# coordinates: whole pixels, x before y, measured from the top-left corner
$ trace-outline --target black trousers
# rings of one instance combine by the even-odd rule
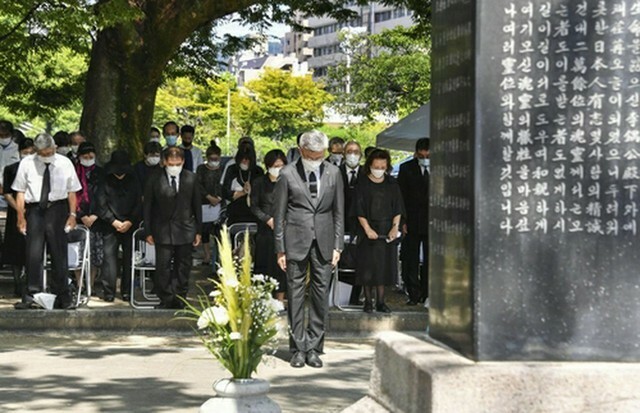
[[[402,277],[411,300],[416,302],[424,300],[428,297],[428,234],[421,234],[409,231],[402,241],[401,251],[402,269]],[[422,247],[424,261],[421,269],[420,267],[420,248]]]
[[[52,262],[52,269],[49,273],[48,279],[52,293],[58,296],[57,300],[62,303],[71,300],[68,273],[68,242],[67,235],[64,230],[69,214],[69,209],[67,201],[54,203],[48,208],[43,210],[36,205],[27,205],[26,212],[27,229],[26,240],[26,258],[27,294],[32,295],[42,291],[43,273],[43,258],[45,243]]]
[[[192,266],[192,244],[177,245],[155,244],[156,256],[156,269],[154,275],[154,292],[160,299],[162,304],[170,306],[179,305],[178,297],[187,298],[189,283],[189,277]]]
[[[325,327],[328,310],[328,296],[332,270],[331,262],[323,259],[316,242],[314,241],[307,256],[301,261],[287,260],[288,313],[290,337],[290,350],[294,352],[299,351],[306,352],[314,350],[322,354],[325,335]],[[305,293],[307,286],[307,271],[310,267],[309,296],[310,300],[309,311],[309,319],[305,326]]]
[[[133,229],[125,233],[120,233],[111,227],[103,234],[103,239],[104,259],[101,273],[104,297],[114,297],[116,293],[117,278],[120,272],[122,274],[121,291],[122,295],[129,295],[131,288],[131,266],[132,244],[132,237]],[[118,263],[118,252],[120,245],[123,251],[122,261]]]

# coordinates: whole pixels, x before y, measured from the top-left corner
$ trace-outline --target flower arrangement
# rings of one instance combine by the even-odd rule
[[[264,355],[276,351],[279,313],[284,308],[281,302],[272,298],[272,293],[277,286],[277,281],[263,275],[252,275],[252,260],[249,249],[248,233],[246,233],[242,258],[235,260],[227,230],[225,226],[218,241],[220,263],[218,272],[219,280],[210,279],[215,288],[208,296],[202,289],[203,294],[198,297],[198,305],[193,305],[185,301],[185,309],[177,313],[180,316],[197,322],[197,333],[208,350],[224,367],[232,373],[234,379],[248,379],[256,370]]]

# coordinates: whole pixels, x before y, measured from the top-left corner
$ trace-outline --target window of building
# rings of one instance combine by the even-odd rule
[[[376,23],[390,20],[392,17],[392,11],[390,10],[388,11],[387,11],[375,13],[375,21]]]

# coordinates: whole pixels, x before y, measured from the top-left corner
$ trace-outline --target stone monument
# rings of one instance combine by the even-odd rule
[[[474,360],[545,360],[640,361],[640,240],[638,228],[640,194],[640,1],[571,1],[447,0],[434,2],[432,125],[431,262],[430,335]]]
[[[640,412],[640,239],[638,231],[640,192],[640,0],[436,0],[432,2],[433,30],[431,125],[430,339],[422,340],[390,333],[378,342],[369,397],[346,411],[441,412]]]

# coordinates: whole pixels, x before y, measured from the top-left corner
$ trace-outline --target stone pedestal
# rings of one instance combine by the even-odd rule
[[[436,344],[399,333],[382,333],[377,345],[368,396],[347,409],[343,413],[526,413],[543,412],[566,413],[636,413],[640,411],[640,363],[574,362],[474,362]]]

